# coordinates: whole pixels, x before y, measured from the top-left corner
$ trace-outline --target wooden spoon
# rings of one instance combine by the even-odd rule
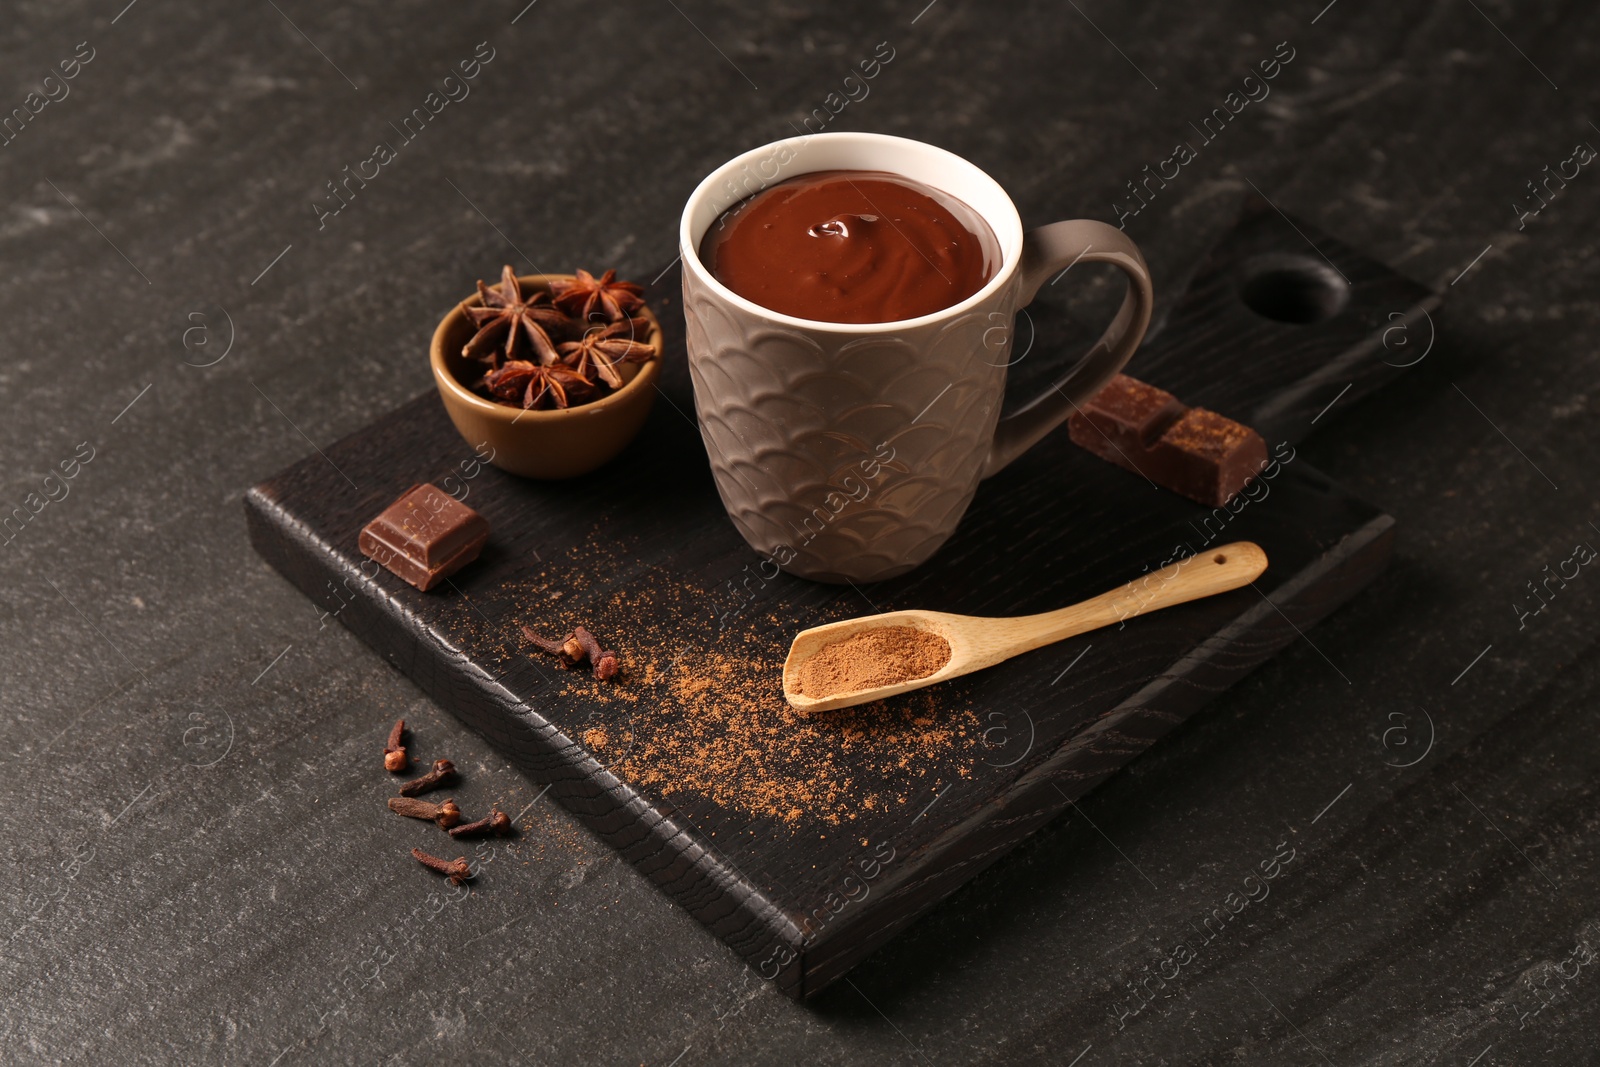
[[[905,610],[846,620],[808,629],[795,637],[783,668],[783,690],[790,705],[807,711],[822,711],[853,706],[947,681],[1001,662],[1019,654],[1148,612],[1243,587],[1263,573],[1269,563],[1262,549],[1252,542],[1237,542],[1204,551],[1076,605],[1043,614],[1005,618],[985,618],[922,610]],[[799,693],[799,667],[818,651],[860,633],[883,627],[911,627],[939,634],[950,644],[950,660],[934,674],[908,681],[817,698]]]

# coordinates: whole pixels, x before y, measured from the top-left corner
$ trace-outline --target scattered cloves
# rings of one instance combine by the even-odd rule
[[[447,830],[459,824],[462,818],[460,810],[454,799],[447,799],[441,804],[434,804],[430,802],[410,797],[395,797],[388,800],[389,809],[402,816],[436,822],[440,827]]]
[[[511,821],[505,813],[493,807],[490,815],[477,821],[456,826],[448,831],[453,838],[478,836],[491,834],[501,836],[509,834],[511,830]]]
[[[544,638],[527,626],[522,627],[523,634],[532,644],[544,651],[557,656],[563,668],[572,669],[587,660],[590,664],[596,677],[602,680],[609,680],[620,672],[620,662],[615,652],[602,648],[597,638],[583,626],[579,625],[567,636],[558,640]]]
[[[417,861],[432,870],[449,877],[452,884],[458,886],[464,881],[473,877],[467,860],[463,857],[448,861],[431,855],[417,848],[412,848],[412,855]]]
[[[410,764],[406,748],[401,744],[405,730],[405,722],[402,718],[395,723],[388,737],[384,750],[384,764],[387,771],[394,772],[400,772],[408,769]]]
[[[455,779],[455,768],[449,759],[439,759],[434,762],[432,770],[400,786],[399,791],[402,796],[414,797]]]

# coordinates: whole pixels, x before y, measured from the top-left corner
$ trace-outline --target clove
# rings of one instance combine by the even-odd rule
[[[596,637],[584,626],[579,625],[567,636],[558,640],[544,638],[527,626],[522,627],[523,634],[532,644],[546,652],[557,656],[563,668],[572,670],[587,659],[596,677],[601,680],[609,680],[620,672],[620,662],[615,652],[603,648]]]
[[[436,822],[442,829],[450,829],[460,823],[462,816],[459,808],[454,799],[447,799],[441,804],[436,804],[423,800],[407,797],[395,797],[388,800],[389,809],[402,816]]]
[[[552,640],[541,636],[530,628],[524,625],[522,628],[525,638],[543,651],[557,656],[563,669],[573,669],[584,659],[584,648],[575,636],[571,634],[558,640]]]
[[[592,666],[594,675],[602,681],[609,680],[619,672],[620,666],[617,656],[613,651],[602,648],[594,635],[580,624],[575,627],[573,636],[578,641]]]
[[[402,772],[410,766],[407,750],[401,743],[405,729],[405,721],[401,719],[394,724],[384,747],[384,767],[391,772]]]
[[[455,838],[489,835],[505,836],[511,832],[511,821],[505,813],[493,807],[489,816],[471,823],[462,824],[449,830],[450,835]]]
[[[416,860],[435,872],[448,876],[452,884],[458,886],[473,876],[467,860],[463,857],[448,861],[431,855],[416,848],[412,848],[411,853]]]
[[[399,791],[402,796],[414,797],[454,780],[456,772],[452,762],[447,759],[439,759],[434,762],[432,770],[400,786]]]

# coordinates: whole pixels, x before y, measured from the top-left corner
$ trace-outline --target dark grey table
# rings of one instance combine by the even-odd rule
[[[1600,184],[1574,146],[1600,144],[1594,86],[1600,19],[1592,7],[1483,0],[1444,3],[979,5],[948,0],[835,5],[495,3],[321,5],[294,0],[198,7],[169,0],[13,5],[3,40],[5,322],[0,534],[4,892],[0,894],[0,1057],[9,1063],[998,1063],[1589,1064],[1600,1032],[1600,744],[1595,743],[1600,583],[1576,546],[1598,545],[1595,250]],[[465,282],[497,271],[616,265],[636,276],[672,259],[680,203],[708,168],[821,115],[830,129],[872,129],[932,140],[974,160],[1011,188],[1027,222],[1132,211],[1127,185],[1190,140],[1197,156],[1126,221],[1169,297],[1251,188],[1450,294],[1427,354],[1398,385],[1329,420],[1301,453],[1401,521],[1396,563],[1376,585],[810,1005],[780,997],[655,889],[257,559],[243,536],[244,488],[428,387],[425,340]],[[369,769],[388,722],[399,715],[468,773],[462,800],[519,813],[520,836],[483,848],[476,892],[455,898],[403,857],[416,835],[375,803]],[[1263,94],[1208,140],[1194,129],[1233,92]],[[1088,321],[1113,297],[1111,278],[1085,274],[1072,299]],[[892,56],[866,84],[844,79],[873,54]],[[1293,53],[1269,83],[1244,80],[1263,61]]]

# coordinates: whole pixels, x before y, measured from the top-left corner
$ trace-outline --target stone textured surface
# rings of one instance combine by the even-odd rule
[[[355,4],[27,3],[11,5],[1,50],[8,110],[86,39],[95,57],[0,155],[7,340],[0,363],[0,489],[8,511],[76,455],[93,455],[4,549],[0,631],[5,780],[0,1032],[7,1062],[428,1063],[456,1059],[634,1063],[1104,1063],[1587,1064],[1600,1023],[1599,978],[1578,949],[1596,947],[1600,754],[1594,740],[1600,583],[1586,568],[1536,601],[1529,587],[1595,532],[1596,235],[1600,195],[1587,168],[1540,207],[1526,188],[1593,133],[1600,12],[1512,3],[1118,5],[861,3],[841,9],[723,4]],[[426,388],[428,332],[473,277],[589,264],[637,272],[674,255],[678,207],[703,173],[741,149],[790,133],[885,39],[896,56],[829,124],[929,138],[977,162],[1011,190],[1027,225],[1074,215],[1114,220],[1113,199],[1189,137],[1199,153],[1127,223],[1167,295],[1254,185],[1279,205],[1451,292],[1429,353],[1407,378],[1306,442],[1306,458],[1401,521],[1395,566],[1369,591],[810,1006],[776,996],[688,917],[541,799],[535,788],[277,577],[247,547],[238,498],[247,486]],[[471,776],[462,799],[520,814],[524,837],[490,844],[482,892],[457,902],[403,857],[411,839],[350,774],[400,713]],[[485,39],[497,57],[323,227],[312,207]],[[1191,130],[1286,39],[1296,58],[1212,141]],[[1084,322],[1104,322],[1121,279],[1074,269],[1070,301]],[[1265,896],[1244,883],[1286,841],[1296,852]],[[1217,936],[1201,937],[1212,910],[1254,893]],[[1176,975],[1138,1014],[1131,984]]]

